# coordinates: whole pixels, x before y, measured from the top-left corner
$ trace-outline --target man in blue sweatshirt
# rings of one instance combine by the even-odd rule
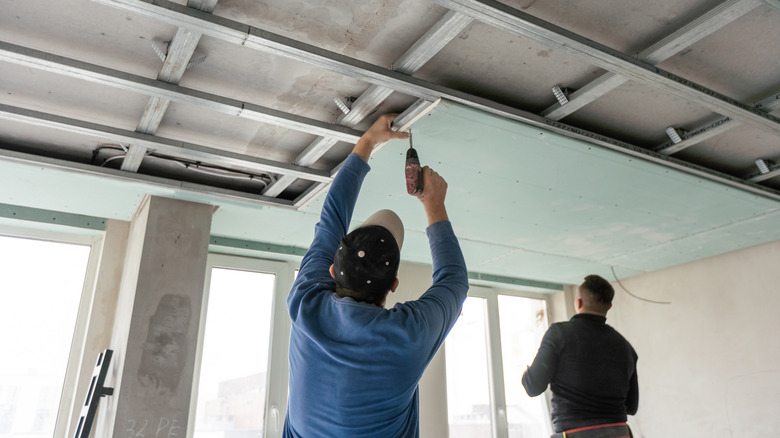
[[[355,203],[363,180],[370,168],[367,162],[374,147],[389,140],[409,138],[407,134],[390,130],[394,115],[387,114],[380,117],[360,139],[335,178],[326,198],[312,244],[301,262],[299,273],[287,301],[292,324],[289,358],[290,378],[288,410],[284,428],[284,437],[340,437],[419,437],[418,400],[418,383],[425,369],[457,319],[468,291],[468,276],[463,256],[447,215],[444,203],[447,185],[443,178],[426,166],[423,171],[424,190],[419,197],[428,220],[427,234],[432,254],[433,270],[432,286],[417,300],[397,304],[389,310],[384,307],[387,294],[398,287],[397,273],[403,237],[403,224],[394,212],[387,210],[378,211],[359,227],[347,234]]]

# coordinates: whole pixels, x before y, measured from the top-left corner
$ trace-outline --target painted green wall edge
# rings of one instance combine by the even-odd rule
[[[308,249],[299,247],[279,245],[268,243],[250,241],[225,237],[212,236],[210,241],[211,245],[245,250],[250,250],[303,257]],[[563,285],[561,284],[531,280],[526,279],[485,274],[477,272],[469,272],[469,279],[518,286],[524,286],[544,289],[556,291],[563,291]]]
[[[100,231],[105,231],[106,219],[97,217],[13,205],[0,203],[0,217],[32,222],[60,225]],[[290,256],[301,257],[305,255],[307,248],[297,247],[218,236],[211,236],[210,245],[221,247],[263,252]],[[475,272],[469,272],[469,279],[496,283],[539,288],[558,291],[563,290],[563,285],[559,284],[511,277],[500,276]]]
[[[0,203],[0,217],[25,221],[68,226],[94,230],[105,231],[106,219],[102,218],[48,210],[5,204]]]

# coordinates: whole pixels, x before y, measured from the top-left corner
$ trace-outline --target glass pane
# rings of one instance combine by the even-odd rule
[[[271,320],[275,281],[275,274],[214,268],[211,277],[199,385],[194,437],[198,438],[251,437],[262,437],[266,395],[266,377],[271,327]]]
[[[549,421],[543,410],[543,396],[532,398],[528,397],[522,385],[522,375],[528,365],[532,363],[547,327],[546,302],[542,300],[527,298],[499,295],[498,300],[501,338],[507,408],[509,438],[545,438],[549,436],[548,427]]]
[[[472,297],[468,297],[465,302],[461,316],[447,337],[445,351],[446,355],[447,393],[450,438],[479,438],[492,437],[490,396],[488,376],[486,309],[485,299]]]
[[[2,356],[0,363],[0,437],[53,437],[54,431],[84,280],[90,250],[88,246],[58,243],[0,236],[0,298],[3,304],[0,309],[0,349]]]

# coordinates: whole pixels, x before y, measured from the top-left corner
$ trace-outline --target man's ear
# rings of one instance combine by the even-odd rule
[[[335,279],[335,275],[334,266],[335,265],[331,264],[329,270],[330,275]]]
[[[399,284],[399,279],[396,277],[390,289],[390,291],[394,293],[396,290]]]
[[[610,310],[612,307],[612,303],[609,303],[608,308],[607,306],[607,310]]]

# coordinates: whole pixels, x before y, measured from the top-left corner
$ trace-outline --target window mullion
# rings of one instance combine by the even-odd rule
[[[487,296],[487,329],[488,371],[490,385],[492,426],[494,438],[508,438],[508,426],[506,408],[506,401],[500,331],[498,302],[496,293],[492,293]]]
[[[292,286],[294,275],[294,269],[291,263],[286,263],[284,268],[277,272],[272,318],[271,337],[268,370],[266,409],[264,423],[264,438],[280,438],[282,434],[282,427],[286,413],[289,369],[287,364],[291,324],[286,305],[286,300]]]

